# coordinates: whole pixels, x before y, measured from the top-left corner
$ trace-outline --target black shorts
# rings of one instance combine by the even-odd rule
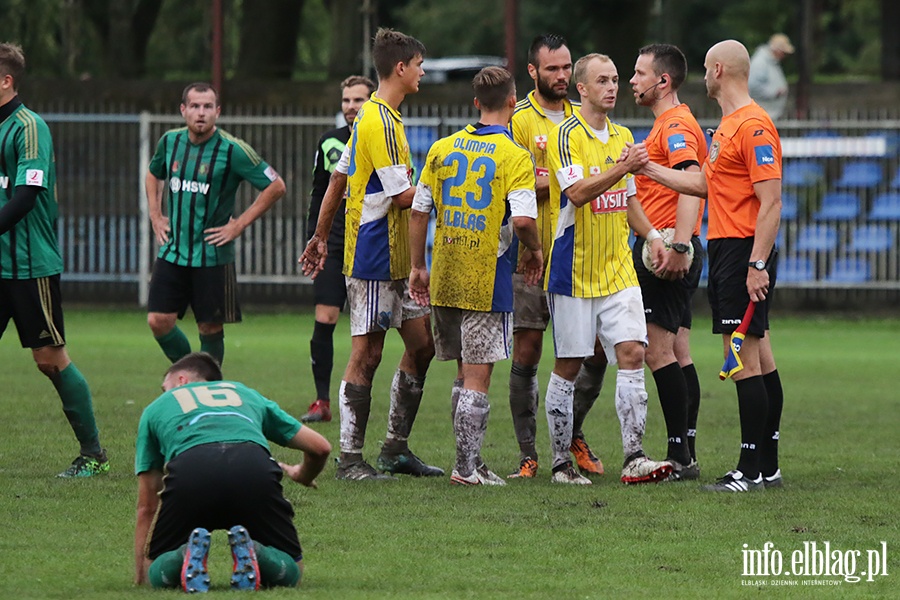
[[[314,301],[316,305],[323,305],[337,307],[342,310],[346,303],[347,295],[345,276],[342,272],[343,264],[343,252],[337,254],[329,249],[323,269],[313,281],[314,291]]]
[[[232,323],[241,321],[241,313],[237,298],[237,288],[235,267],[234,263],[209,267],[188,267],[176,265],[158,258],[154,263],[149,290],[148,311],[168,314],[177,313],[178,318],[183,318],[189,305],[191,307],[197,323]]]
[[[1,338],[11,318],[15,324],[22,347],[34,349],[50,346],[61,346],[65,345],[63,312],[61,307],[60,274],[34,279],[0,279],[0,336]]]
[[[633,260],[642,293],[646,322],[654,324],[676,334],[681,326],[690,330],[692,322],[691,300],[699,285],[705,252],[698,236],[692,236],[691,243],[694,249],[694,259],[685,278],[673,281],[661,279],[652,274],[643,264],[642,253],[644,238],[637,237],[632,251]]]
[[[708,298],[712,311],[713,334],[730,334],[737,328],[748,306],[750,299],[746,288],[749,262],[754,241],[753,237],[740,239],[730,238],[708,240],[709,266]],[[762,338],[769,327],[768,312],[775,288],[777,271],[777,252],[773,249],[766,262],[770,280],[766,300],[757,303],[748,333]]]
[[[235,525],[243,525],[254,541],[284,551],[297,561],[302,558],[302,551],[293,522],[294,510],[284,495],[280,481],[284,473],[265,448],[255,443],[242,443],[215,443],[196,446],[178,455],[167,464],[158,512],[150,531],[147,546],[147,555],[152,560],[166,552],[177,549],[185,544],[192,530],[200,526],[211,531],[215,529],[229,529]]]

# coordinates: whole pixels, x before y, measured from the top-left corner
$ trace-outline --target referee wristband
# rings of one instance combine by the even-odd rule
[[[657,239],[661,239],[662,237],[660,233],[659,233],[657,229],[653,228],[647,234],[645,238],[647,241],[651,243]]]

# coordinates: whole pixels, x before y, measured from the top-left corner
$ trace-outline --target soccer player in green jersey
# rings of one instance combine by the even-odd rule
[[[60,477],[85,477],[107,472],[109,465],[105,450],[101,447],[93,410],[91,393],[86,381],[69,357],[65,347],[63,314],[61,306],[60,277],[63,267],[57,239],[57,205],[54,156],[50,131],[43,119],[23,105],[17,94],[17,87],[25,69],[25,60],[21,47],[3,42],[0,46],[0,337],[12,318],[16,326],[22,347],[31,348],[36,365],[53,383],[62,401],[64,412],[80,444],[80,454]]]
[[[140,420],[136,445],[135,468],[139,484],[135,534],[135,584],[149,583],[153,588],[181,588],[187,592],[208,592],[210,580],[206,567],[212,529],[226,529],[234,560],[231,588],[244,591],[265,587],[298,585],[302,574],[302,551],[293,522],[294,510],[282,491],[281,481],[284,474],[304,486],[316,488],[315,478],[322,470],[332,447],[327,440],[283,411],[277,404],[239,382],[223,381],[219,363],[209,353],[192,353],[175,362],[164,375],[163,393],[144,410]],[[304,452],[303,463],[292,465],[276,462],[270,454],[267,440]]]
[[[211,354],[221,363],[224,356],[224,324],[242,320],[236,293],[234,240],[284,195],[286,188],[283,180],[249,145],[215,126],[220,110],[217,92],[206,83],[194,83],[184,88],[181,111],[187,127],[167,131],[160,139],[146,178],[146,190],[152,227],[160,248],[151,277],[148,305],[148,324],[165,355],[173,362],[191,352],[190,343],[176,324],[190,304],[198,325],[202,350]],[[253,203],[238,217],[233,217],[236,190],[244,179],[261,191]],[[162,210],[162,199],[167,180],[169,190],[166,215]]]

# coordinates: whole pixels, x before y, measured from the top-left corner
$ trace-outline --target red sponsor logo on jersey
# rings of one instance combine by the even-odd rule
[[[548,135],[539,135],[534,137],[536,148],[542,150],[546,150],[548,139]]]
[[[537,167],[535,169],[535,175],[538,177],[548,177],[549,175],[549,171],[547,168]]]
[[[605,192],[591,202],[591,211],[596,214],[623,212],[627,210],[627,204],[626,189],[619,189],[617,190],[609,190]]]

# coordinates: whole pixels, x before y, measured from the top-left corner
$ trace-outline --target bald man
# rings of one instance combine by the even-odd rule
[[[775,286],[776,264],[775,240],[780,220],[781,200],[781,147],[779,135],[770,117],[750,96],[748,91],[749,55],[742,43],[728,39],[711,47],[705,58],[705,81],[709,97],[716,100],[722,109],[723,117],[714,135],[707,159],[700,172],[678,171],[649,162],[644,144],[634,145],[629,151],[639,153],[643,165],[637,172],[681,193],[709,198],[709,277],[708,294],[713,313],[713,333],[721,334],[727,355],[731,335],[740,323],[749,302],[756,302],[755,311],[740,353],[744,368],[733,375],[738,397],[741,434],[740,456],[736,468],[705,489],[718,492],[749,492],[783,485],[778,465],[778,444],[783,392],[770,344],[768,315],[770,298]]]

